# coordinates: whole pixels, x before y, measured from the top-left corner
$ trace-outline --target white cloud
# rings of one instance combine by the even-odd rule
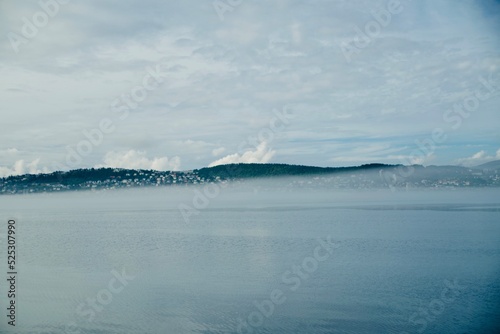
[[[488,155],[487,151],[482,150],[476,153],[469,157],[456,160],[457,164],[465,166],[476,166],[491,161],[500,159],[500,149],[498,149],[495,156],[491,155]]]
[[[209,167],[226,164],[237,163],[266,163],[270,161],[276,152],[268,147],[268,144],[265,142],[261,142],[255,149],[254,151],[250,150],[247,151],[241,155],[237,153],[226,156],[209,164]]]
[[[144,169],[148,170],[150,169],[163,171],[174,170],[179,170],[181,162],[178,156],[172,158],[164,157],[156,157],[149,159],[144,151],[130,150],[126,152],[108,152],[104,159],[104,165],[100,165],[95,167],[107,167],[133,169]]]
[[[14,163],[12,167],[0,167],[0,177],[14,176],[18,175],[29,174],[33,174],[46,173],[50,172],[46,169],[39,169],[38,164],[39,166],[40,159],[36,159],[28,163],[24,160],[19,160]]]

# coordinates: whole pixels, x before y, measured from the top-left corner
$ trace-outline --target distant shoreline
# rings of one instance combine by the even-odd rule
[[[432,188],[455,187],[495,187],[500,186],[500,168],[470,168],[458,166],[425,166],[418,165],[408,166],[373,163],[365,165],[349,167],[322,167],[281,164],[232,164],[209,167],[188,171],[164,171],[109,168],[89,169],[79,169],[66,172],[56,172],[48,174],[30,174],[0,178],[0,194],[18,194],[89,190],[95,190],[199,184],[265,178],[302,177],[308,181],[296,180],[296,186],[321,186],[335,188]]]

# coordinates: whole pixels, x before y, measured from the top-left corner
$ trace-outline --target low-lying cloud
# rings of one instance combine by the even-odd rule
[[[262,142],[253,150],[249,150],[242,154],[235,153],[235,154],[228,155],[209,164],[209,167],[226,164],[239,163],[267,163],[272,159],[276,152],[270,148],[268,146],[267,142]]]
[[[482,150],[476,153],[469,157],[460,159],[457,160],[457,164],[465,166],[475,166],[492,161],[496,160],[500,160],[500,149],[496,150],[496,155],[488,155],[488,153],[484,150]]]
[[[108,152],[104,158],[104,164],[96,167],[106,167],[117,168],[134,169],[157,170],[162,171],[179,170],[181,165],[181,159],[177,156],[170,158],[166,157],[160,157],[148,158],[145,151],[130,150],[125,152]]]
[[[14,176],[28,174],[33,174],[46,173],[49,171],[46,169],[40,169],[38,166],[40,162],[40,159],[36,159],[30,162],[26,162],[25,160],[18,160],[10,167],[0,167],[0,177]]]

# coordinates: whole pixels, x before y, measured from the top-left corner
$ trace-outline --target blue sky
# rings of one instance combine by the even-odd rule
[[[226,0],[210,1],[84,1],[52,0],[32,1],[0,0],[0,99],[2,106],[0,141],[0,176],[102,166],[183,170],[231,162],[272,162],[326,166],[357,165],[370,162],[475,165],[500,158],[500,5],[498,1],[335,0],[285,1]]]

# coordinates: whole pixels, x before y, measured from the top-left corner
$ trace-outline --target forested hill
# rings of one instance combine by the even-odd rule
[[[363,171],[379,169],[393,168],[399,166],[373,163],[360,166],[348,167],[320,167],[284,164],[239,164],[219,165],[219,166],[203,168],[195,171],[197,174],[206,178],[211,178],[219,176],[232,176],[238,178],[276,177],[277,176],[297,176],[304,175],[327,174],[342,172],[357,171]]]
[[[339,188],[422,187],[471,187],[500,186],[500,176],[499,169],[493,168],[476,169],[454,166],[431,166],[425,167],[418,165],[411,166],[376,164],[370,164],[353,167],[320,167],[279,164],[231,164],[186,171],[171,171],[137,170],[105,168],[95,169],[81,169],[64,172],[56,172],[49,174],[32,174],[0,178],[0,194],[10,194],[67,191],[76,190],[96,190],[153,186],[166,186],[210,183],[211,182],[226,182],[249,179],[264,178],[293,177],[289,184],[306,184],[314,186]]]

